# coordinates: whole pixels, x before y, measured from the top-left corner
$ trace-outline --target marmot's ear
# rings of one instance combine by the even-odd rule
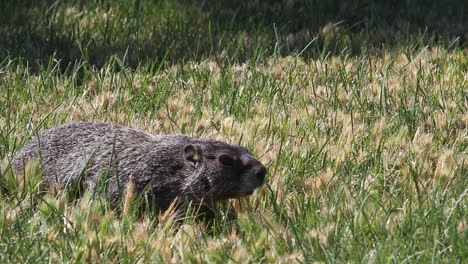
[[[184,147],[184,160],[196,166],[201,162],[202,156],[202,152],[200,147],[196,145],[189,144]]]

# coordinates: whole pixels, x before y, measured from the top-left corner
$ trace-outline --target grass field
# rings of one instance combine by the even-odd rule
[[[468,263],[467,195],[468,177],[468,63],[466,2],[407,1],[403,4],[373,4],[368,1],[193,1],[4,1],[0,13],[0,156],[3,161],[0,181],[0,263],[82,262],[115,263],[295,263]],[[39,191],[40,170],[32,163],[24,178],[12,173],[9,166],[10,156],[39,130],[79,119],[117,122],[154,133],[183,133],[199,137],[206,137],[246,146],[268,167],[267,184],[247,199],[235,200],[221,206],[212,228],[194,219],[191,209],[186,211],[184,224],[175,223],[173,212],[138,214],[134,207],[126,205],[121,212],[112,211],[105,200],[88,195],[76,201],[63,190]],[[229,211],[236,211],[237,218],[229,217]]]

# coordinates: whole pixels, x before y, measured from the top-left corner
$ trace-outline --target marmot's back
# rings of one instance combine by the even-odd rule
[[[152,135],[139,130],[112,123],[98,122],[74,122],[55,127],[42,131],[36,136],[17,153],[13,161],[14,165],[17,170],[21,170],[26,162],[33,158],[39,158],[45,170],[46,179],[50,177],[56,178],[59,183],[63,179],[56,172],[67,173],[67,171],[57,171],[58,168],[62,167],[66,164],[59,164],[67,161],[67,158],[83,158],[94,152],[97,156],[96,150],[104,150],[109,151],[109,147],[117,147],[121,149],[133,144],[137,146],[143,144],[147,144],[152,141]]]
[[[138,191],[148,190],[148,194],[155,195],[161,205],[169,202],[178,196],[193,198],[225,199],[249,195],[264,182],[266,169],[259,161],[253,158],[246,148],[209,139],[200,139],[182,135],[152,135],[140,130],[116,124],[99,122],[75,122],[42,131],[22,149],[16,154],[13,163],[16,170],[21,171],[28,160],[38,158],[44,170],[43,181],[47,187],[54,184],[65,185],[83,181],[86,187],[93,187],[103,177],[109,195],[112,200],[118,200],[127,183],[131,180]]]

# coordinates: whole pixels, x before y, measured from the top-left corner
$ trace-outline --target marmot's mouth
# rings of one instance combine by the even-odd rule
[[[250,191],[246,191],[240,192],[238,193],[238,197],[235,198],[239,198],[252,195],[254,191],[255,190],[248,190]]]
[[[255,190],[249,190],[251,191],[246,191],[234,193],[228,195],[213,197],[216,200],[235,199],[241,198],[252,195],[254,191]]]

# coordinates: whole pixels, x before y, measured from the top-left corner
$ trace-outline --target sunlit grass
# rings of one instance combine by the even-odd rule
[[[182,263],[333,262],[383,263],[392,262],[431,262],[464,263],[468,258],[467,201],[468,171],[468,136],[467,67],[466,50],[453,43],[445,44],[423,39],[391,48],[375,50],[364,47],[356,55],[348,52],[347,32],[341,31],[343,47],[315,46],[324,50],[323,54],[306,57],[298,51],[283,56],[285,49],[268,50],[266,43],[281,45],[281,40],[260,34],[254,46],[242,47],[255,54],[236,52],[237,39],[223,40],[227,50],[206,50],[211,44],[209,38],[200,48],[206,56],[173,57],[165,62],[164,53],[147,53],[158,59],[152,64],[136,56],[134,63],[115,47],[89,57],[77,50],[79,60],[69,65],[58,58],[45,57],[34,66],[26,58],[6,57],[0,61],[0,153],[2,160],[0,179],[0,262],[147,262]],[[23,172],[13,173],[10,167],[11,155],[40,130],[68,122],[81,120],[110,121],[142,129],[154,134],[183,133],[199,137],[208,137],[248,147],[269,169],[267,184],[248,198],[220,205],[211,226],[194,218],[197,207],[178,212],[173,208],[160,214],[138,210],[130,188],[120,210],[112,210],[106,200],[87,192],[78,201],[66,191],[55,188],[43,190],[40,184],[40,166],[33,162]],[[110,33],[115,39],[102,40],[105,23],[122,23],[123,9],[96,7],[93,12],[83,13],[78,7],[59,6],[54,24],[61,30],[77,22],[75,31],[98,36],[96,42],[120,43],[126,39]],[[148,11],[140,18],[130,14],[121,34],[129,33],[138,23],[149,25],[151,19],[170,19],[165,12],[177,12],[166,2],[161,16],[150,18]],[[185,21],[173,21],[162,26],[173,27],[181,34],[191,33]],[[73,51],[64,46],[59,53]],[[146,28],[139,32],[144,35],[152,30]],[[226,32],[212,32],[218,37]],[[68,17],[59,17],[63,10]]]

